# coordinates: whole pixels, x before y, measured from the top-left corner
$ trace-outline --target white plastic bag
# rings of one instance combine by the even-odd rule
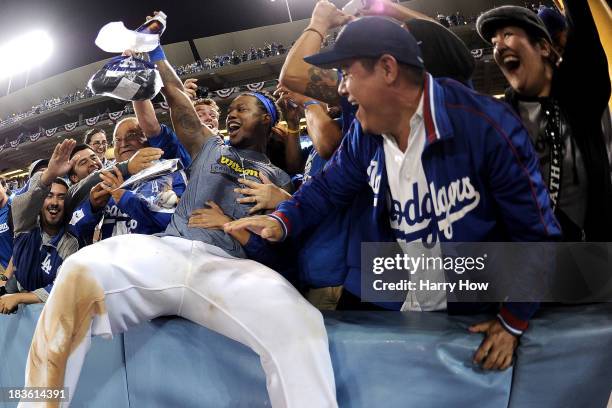
[[[146,34],[127,29],[123,22],[112,22],[107,24],[100,30],[96,39],[95,44],[104,51],[112,53],[121,53],[127,50],[133,50],[137,52],[148,52],[154,50],[159,44],[159,34]]]

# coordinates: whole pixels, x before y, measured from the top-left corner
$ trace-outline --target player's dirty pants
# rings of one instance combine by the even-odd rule
[[[108,336],[126,331],[129,326],[163,315],[181,316],[249,346],[259,355],[266,375],[268,391],[273,407],[336,407],[334,378],[326,333],[321,314],[313,307],[279,274],[254,261],[232,258],[219,248],[200,242],[171,237],[162,238],[133,234],[111,238],[85,248],[68,258],[62,267],[53,289],[38,322],[30,350],[26,370],[26,386],[59,388],[65,385],[73,396],[85,355],[89,348],[92,335]]]

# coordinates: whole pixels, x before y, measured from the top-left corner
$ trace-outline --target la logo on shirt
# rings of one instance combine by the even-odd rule
[[[51,254],[49,253],[47,253],[45,258],[41,265],[41,270],[44,272],[48,275],[50,274],[52,268],[51,259]]]

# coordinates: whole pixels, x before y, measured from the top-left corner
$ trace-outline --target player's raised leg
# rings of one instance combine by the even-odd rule
[[[254,261],[230,257],[216,247],[199,242],[194,247],[192,271],[188,277],[188,285],[180,315],[249,346],[259,354],[266,377],[269,396],[274,407],[337,407],[335,384],[326,331],[321,313],[306,301],[292,285],[276,272]]]
[[[27,362],[25,385],[29,387],[68,388],[70,399],[74,393],[83,362],[90,345],[90,336],[95,335],[109,336],[125,331],[128,327],[158,316],[177,314],[185,286],[185,275],[188,270],[192,242],[178,238],[171,242],[152,236],[131,234],[111,238],[85,248],[67,259],[63,264],[51,294],[41,314],[34,335]]]

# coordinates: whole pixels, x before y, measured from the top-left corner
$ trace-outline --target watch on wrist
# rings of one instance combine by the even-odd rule
[[[0,281],[4,281],[4,282],[8,281],[9,278],[4,274],[2,273],[0,273]]]

